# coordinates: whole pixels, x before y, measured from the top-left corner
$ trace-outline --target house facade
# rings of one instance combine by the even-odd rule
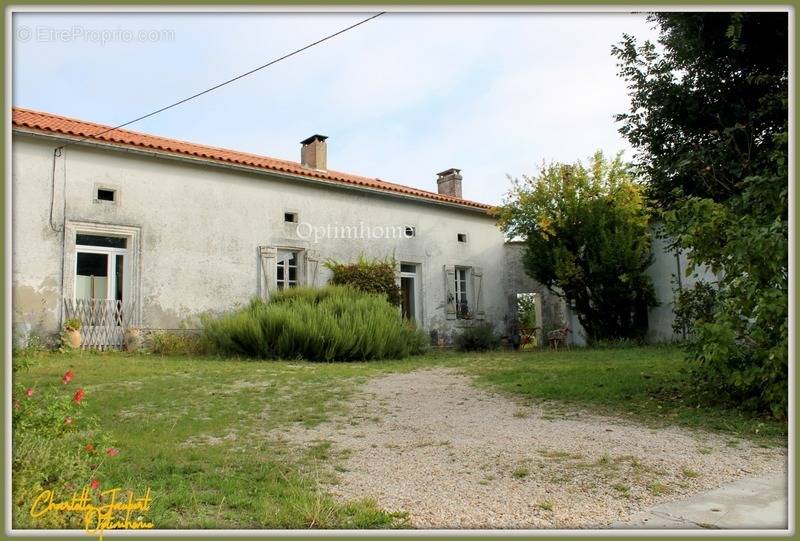
[[[430,333],[433,343],[447,344],[470,320],[488,321],[498,333],[508,335],[516,318],[519,295],[536,295],[538,323],[546,330],[568,324],[572,344],[584,345],[586,336],[570,306],[525,274],[521,261],[523,244],[507,241],[493,219],[490,206],[463,199],[461,171],[449,168],[430,180],[436,193],[328,169],[326,136],[314,135],[301,142],[298,163],[147,135],[26,109],[12,110],[12,331],[17,339],[55,335],[68,317],[80,317],[92,346],[118,346],[128,325],[148,330],[198,329],[202,313],[219,313],[284,288],[323,285],[331,278],[325,261],[354,262],[361,258],[394,258],[403,314]],[[665,342],[682,338],[673,331],[673,292],[700,279],[715,280],[708,271],[686,276],[687,257],[670,252],[667,241],[654,239],[654,262],[649,271],[660,303],[649,312],[648,342]]]
[[[296,163],[151,136],[29,110],[13,110],[12,183],[13,320],[15,333],[57,333],[66,317],[73,315],[103,319],[119,329],[131,324],[145,329],[196,328],[199,314],[220,312],[286,287],[323,285],[331,277],[324,261],[352,262],[360,258],[395,258],[403,300],[402,312],[432,334],[435,341],[446,342],[470,318],[489,321],[502,333],[514,307],[509,275],[523,270],[507,267],[507,246],[490,213],[490,206],[462,199],[460,170],[446,170],[436,177],[437,193],[328,170],[326,137],[314,135],[301,143],[301,161]]]

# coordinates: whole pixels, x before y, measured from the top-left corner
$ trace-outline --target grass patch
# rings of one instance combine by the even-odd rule
[[[408,526],[407,516],[382,511],[374,501],[336,502],[324,487],[336,481],[334,468],[343,455],[324,440],[299,448],[288,444],[279,430],[293,425],[314,426],[334,416],[349,414],[348,400],[355,387],[356,378],[418,366],[409,362],[342,364],[313,364],[287,361],[257,362],[228,359],[173,357],[78,352],[67,354],[45,354],[35,357],[29,370],[14,374],[17,381],[36,389],[57,382],[66,369],[74,371],[87,391],[86,413],[95,416],[117,443],[120,453],[101,485],[105,487],[125,487],[140,493],[150,486],[154,499],[147,517],[159,528],[383,528]],[[26,513],[28,508],[21,505],[14,513]]]
[[[374,501],[338,502],[325,489],[335,481],[346,453],[322,440],[301,448],[288,444],[281,430],[295,426],[312,427],[331,419],[354,419],[365,414],[351,410],[350,401],[358,384],[374,376],[436,366],[450,367],[477,377],[477,382],[520,398],[589,408],[593,412],[613,414],[654,427],[676,425],[728,433],[732,447],[745,437],[765,445],[786,445],[786,423],[757,418],[735,410],[695,402],[686,390],[690,384],[682,372],[682,353],[676,348],[652,347],[548,352],[435,353],[397,361],[338,363],[311,363],[300,361],[266,361],[74,352],[66,354],[38,353],[27,358],[31,368],[14,374],[15,382],[38,389],[58,381],[65,370],[74,370],[87,392],[86,413],[97,417],[121,451],[103,482],[103,487],[125,487],[140,493],[149,486],[155,499],[147,518],[160,528],[383,528],[408,526],[406,515],[383,512]],[[580,455],[544,449],[534,467],[582,459]],[[510,474],[519,480],[531,474],[528,465],[516,467]],[[669,489],[656,482],[647,488],[656,495]],[[604,456],[606,464],[586,464],[611,468],[621,465]],[[15,506],[14,513],[27,512],[27,508]],[[445,446],[447,441],[422,442]],[[547,511],[547,501],[538,505]]]
[[[609,349],[573,349],[569,351],[542,351],[538,352],[473,354],[472,362],[464,363],[464,371],[478,376],[479,384],[496,388],[511,394],[535,400],[585,407],[594,413],[615,415],[656,428],[673,425],[717,431],[771,446],[787,445],[787,423],[763,417],[722,404],[711,404],[698,396],[690,376],[686,373],[683,352],[679,347],[650,346]]]
[[[655,482],[648,485],[648,491],[655,496],[665,495],[670,493],[669,487],[665,484],[659,482]]]
[[[612,484],[612,488],[621,495],[627,497],[630,495],[630,488],[628,485],[621,483],[617,483],[613,485]]]
[[[690,478],[696,478],[700,477],[700,473],[696,471],[689,468],[682,468],[682,473],[685,477]]]
[[[517,466],[512,470],[511,474],[513,478],[518,479],[524,479],[530,475],[530,468],[523,466]]]

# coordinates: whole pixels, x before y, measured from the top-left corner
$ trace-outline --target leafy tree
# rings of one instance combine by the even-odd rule
[[[698,281],[693,287],[682,289],[675,294],[673,331],[684,336],[693,336],[697,324],[713,322],[716,299],[716,290],[712,284],[704,281]]]
[[[784,13],[663,13],[650,17],[660,28],[661,51],[652,43],[639,44],[629,35],[613,50],[630,90],[631,110],[617,116],[622,132],[637,151],[636,164],[642,176],[647,179],[650,198],[664,219],[666,231],[679,247],[687,250],[691,263],[708,265],[720,278],[713,319],[697,324],[688,351],[700,380],[745,405],[769,409],[777,416],[785,415],[787,404],[788,314],[788,171],[787,167],[788,87],[788,16]]]
[[[605,159],[599,151],[584,165],[580,162],[570,165],[555,163],[543,166],[538,176],[516,180],[505,205],[498,210],[499,225],[509,236],[525,238],[523,263],[529,275],[574,305],[578,318],[590,341],[605,339],[634,338],[641,336],[647,327],[647,309],[655,304],[654,291],[645,271],[652,262],[648,212],[640,185],[632,181],[628,169],[619,156],[612,160]]]

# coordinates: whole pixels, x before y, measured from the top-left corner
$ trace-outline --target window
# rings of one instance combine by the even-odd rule
[[[412,226],[406,226],[405,229],[405,234],[406,238],[411,238],[416,236],[416,228]]]
[[[76,233],[76,242],[75,299],[109,300],[123,301],[125,291],[125,259],[127,255],[127,239],[123,237],[108,236]]]
[[[116,190],[108,188],[97,188],[95,197],[97,201],[114,202],[116,201]]]
[[[298,214],[295,212],[285,212],[284,215],[284,221],[288,223],[297,223],[298,219]]]
[[[456,268],[455,270],[455,296],[456,318],[459,319],[469,319],[470,317],[467,292],[467,282],[468,268]]]
[[[467,241],[467,235],[464,233],[458,233],[457,235],[457,239],[459,243],[466,243]]]
[[[76,233],[76,245],[102,247],[123,249],[127,249],[127,238],[123,237],[117,237]]]
[[[284,251],[279,250],[277,260],[277,288],[281,290],[298,286],[298,252]]]

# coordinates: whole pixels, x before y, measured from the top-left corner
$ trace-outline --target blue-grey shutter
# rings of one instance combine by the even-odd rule
[[[445,294],[445,316],[447,320],[452,320],[456,319],[455,285],[455,267],[450,265],[444,265],[444,274],[445,286],[444,290]]]
[[[261,297],[265,299],[269,298],[270,294],[277,289],[277,249],[274,247],[264,246],[260,246],[259,249],[261,272],[261,276],[260,293]]]
[[[312,287],[316,287],[318,274],[319,262],[320,257],[317,251],[313,250],[307,250],[304,257],[305,261],[305,273],[306,285]]]
[[[484,320],[485,318],[482,289],[482,270],[479,266],[472,269],[472,279],[473,297],[472,301],[473,305],[472,309],[475,319],[480,320]]]

